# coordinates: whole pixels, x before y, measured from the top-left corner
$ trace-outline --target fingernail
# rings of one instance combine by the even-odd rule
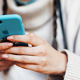
[[[4,55],[6,54],[2,55],[2,58],[8,58],[8,55]]]
[[[14,39],[12,38],[14,37],[11,36],[7,37],[7,39]]]
[[[14,44],[12,43],[8,43],[7,46],[10,47]]]

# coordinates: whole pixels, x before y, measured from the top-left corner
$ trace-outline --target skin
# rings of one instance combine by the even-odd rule
[[[13,62],[11,61],[9,61],[2,59],[2,55],[5,49],[7,49],[11,47],[12,47],[13,44],[11,43],[0,43],[0,72],[6,69],[7,69],[12,66]]]
[[[32,47],[25,47],[27,46],[21,47],[23,46],[17,47],[12,47],[4,51],[5,55],[4,53],[2,56],[3,59],[11,61],[15,61],[15,63],[16,65],[25,69],[33,70],[34,71],[45,74],[57,74],[64,75],[66,70],[67,60],[67,56],[65,54],[61,53],[60,53],[50,46],[45,40],[38,36],[33,33],[29,33],[28,35],[17,35],[9,36],[7,39],[11,41],[22,42],[27,43],[33,45]],[[7,53],[12,53],[10,54],[6,54]],[[16,55],[17,54],[19,55]]]

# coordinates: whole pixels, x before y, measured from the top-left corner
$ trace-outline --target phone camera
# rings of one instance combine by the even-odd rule
[[[1,19],[0,21],[0,25],[2,23]]]

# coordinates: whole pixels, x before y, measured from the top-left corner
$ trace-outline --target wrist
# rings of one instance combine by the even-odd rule
[[[68,59],[67,55],[63,53],[60,53],[61,57],[60,59],[61,59],[59,68],[60,70],[60,75],[63,75],[64,76],[66,71]]]
[[[67,68],[67,64],[68,60],[67,54],[61,53],[59,53],[59,52],[55,50],[54,54],[55,53],[56,53],[55,58],[55,63],[52,65],[55,66],[54,69],[53,69],[51,74],[54,74],[64,76]]]

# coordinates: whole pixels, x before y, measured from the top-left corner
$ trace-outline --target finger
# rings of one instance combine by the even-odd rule
[[[4,50],[0,50],[0,53],[4,53]]]
[[[2,56],[3,54],[1,52],[0,56],[0,60],[3,60]]]
[[[9,48],[13,46],[13,43],[0,43],[0,50],[8,49]]]
[[[0,61],[0,67],[9,65],[13,63],[12,61],[8,61],[2,60],[4,61]]]
[[[2,67],[0,67],[0,71],[6,70],[6,69],[10,68],[13,64],[10,65]]]
[[[38,72],[40,72],[41,68],[39,65],[35,65],[25,64],[19,63],[15,63],[16,65],[25,69],[32,70]]]
[[[26,43],[36,46],[40,45],[43,41],[44,43],[44,40],[33,33],[31,33],[27,35],[15,35],[7,37],[8,40],[13,41]]]
[[[5,53],[1,53],[0,56],[0,61],[3,60],[2,55]]]
[[[14,47],[10,48],[4,51],[4,53],[10,53],[23,55],[31,55],[35,56],[39,55],[40,50],[38,48],[34,47]]]
[[[24,63],[30,63],[39,64],[40,62],[39,63],[39,58],[35,56],[31,56],[19,55],[6,54],[4,54],[3,53],[2,58],[6,60],[19,62]]]

